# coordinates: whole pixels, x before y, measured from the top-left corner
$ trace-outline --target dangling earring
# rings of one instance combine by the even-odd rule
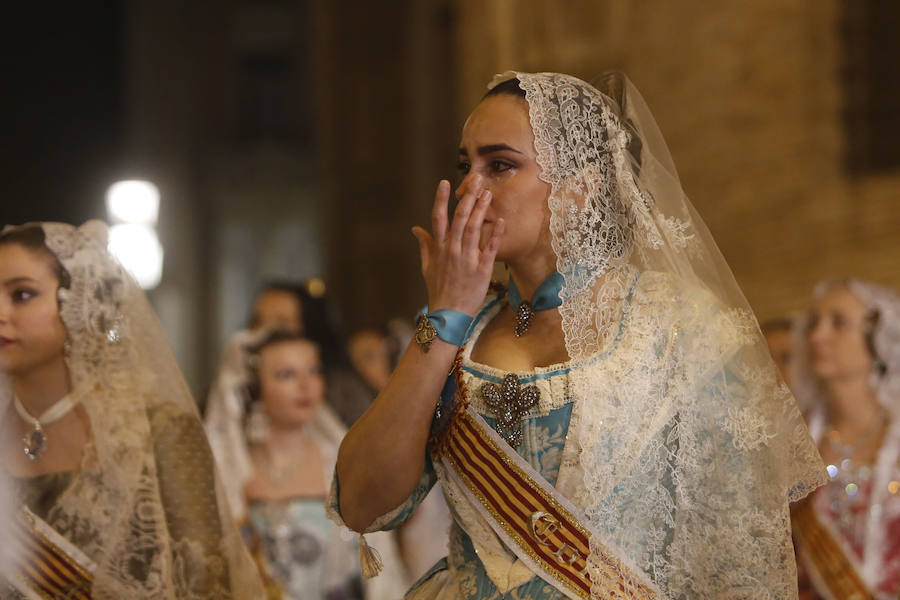
[[[263,405],[262,401],[255,401],[251,406],[245,429],[245,434],[248,442],[255,444],[259,444],[264,443],[268,435],[268,418]]]

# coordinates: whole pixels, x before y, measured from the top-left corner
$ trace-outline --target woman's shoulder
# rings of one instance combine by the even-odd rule
[[[665,329],[668,338],[675,340],[685,356],[691,356],[695,363],[719,363],[723,357],[731,356],[738,348],[761,340],[755,316],[743,302],[726,302],[701,283],[689,280],[671,273],[659,272],[646,272],[641,274],[637,284],[633,304],[639,308],[632,311],[632,318],[637,322],[643,321],[649,326]]]
[[[705,303],[715,302],[715,297],[707,288],[696,282],[690,281],[674,273],[659,271],[643,271],[638,275],[635,287],[635,294],[645,301],[661,303],[671,305],[678,302],[701,300]]]
[[[655,316],[668,315],[680,321],[694,321],[737,310],[737,307],[730,307],[713,293],[709,288],[697,281],[691,281],[674,273],[655,271],[645,271],[640,274],[634,288],[632,304],[651,308]]]

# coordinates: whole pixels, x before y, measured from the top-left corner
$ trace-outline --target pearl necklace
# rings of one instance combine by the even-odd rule
[[[79,402],[80,398],[70,393],[64,396],[52,405],[37,418],[33,417],[26,409],[17,395],[14,395],[14,405],[18,414],[23,420],[32,425],[33,429],[23,439],[25,455],[32,461],[38,460],[46,450],[47,444],[47,437],[44,431],[45,427],[59,420],[70,412]]]

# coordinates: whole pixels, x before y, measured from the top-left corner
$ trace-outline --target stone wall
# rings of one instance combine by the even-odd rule
[[[650,106],[669,145],[685,189],[713,233],[750,302],[761,319],[803,307],[816,280],[855,275],[900,287],[900,215],[898,197],[900,174],[852,180],[843,170],[842,89],[841,5],[837,0],[806,0],[742,2],[583,0],[561,3],[536,0],[466,0],[459,3],[456,39],[460,115],[469,111],[493,73],[512,68],[529,71],[564,71],[589,79],[608,67],[628,72]]]

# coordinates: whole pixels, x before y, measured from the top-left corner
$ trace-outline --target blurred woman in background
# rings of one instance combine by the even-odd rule
[[[799,556],[808,578],[803,584],[808,598],[896,598],[900,588],[900,417],[900,299],[894,291],[859,279],[821,283],[815,290],[814,303],[805,325],[806,335],[793,363],[792,386],[797,395],[810,409],[810,426],[828,470],[831,481],[794,509],[793,521]]]
[[[351,336],[348,345],[348,353],[352,367],[361,380],[367,387],[373,399],[387,383],[393,368],[393,359],[390,344],[390,340],[385,333],[377,329],[370,328],[358,331]]]
[[[259,578],[231,517],[196,408],[155,316],[141,289],[107,250],[107,225],[94,220],[79,227],[56,223],[30,224],[0,232],[0,472],[4,501],[0,594],[3,598],[256,599],[262,592]]]
[[[323,402],[327,390],[318,348],[311,340],[290,331],[263,331],[239,334],[233,346],[241,349],[244,367],[240,372],[222,373],[208,404],[207,425],[211,444],[225,478],[235,515],[243,521],[246,536],[269,589],[269,598],[300,599],[367,599],[388,600],[402,593],[404,579],[393,585],[391,577],[364,586],[357,560],[358,547],[354,536],[327,520],[324,503],[338,448],[346,429]],[[386,560],[396,568],[397,558],[386,547]]]

